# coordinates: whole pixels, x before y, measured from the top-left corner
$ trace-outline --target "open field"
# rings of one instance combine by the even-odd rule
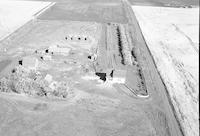
[[[198,35],[199,31],[198,29],[199,25],[199,8],[186,9],[170,8],[151,7],[147,7],[133,6],[133,9],[139,22],[141,29],[152,55],[153,56],[159,72],[168,90],[177,115],[183,128],[185,135],[190,136],[190,135],[197,136],[199,133],[199,117],[198,113],[199,93],[199,56],[199,39]]]
[[[124,16],[124,11],[122,5],[119,3],[112,3],[108,4],[98,3],[85,3],[72,2],[68,3],[58,3],[43,14],[39,17],[39,19],[46,20],[63,20],[82,21],[92,21],[105,23],[108,22],[127,23],[127,19],[125,15]]]
[[[0,40],[1,40],[6,37],[10,34],[12,33],[20,27],[27,23],[29,21],[35,17],[33,16],[44,8],[51,4],[50,2],[37,2],[31,1],[27,2],[7,1],[1,1],[0,4]]]
[[[199,5],[199,0],[163,0],[165,1],[161,0],[129,0],[132,5],[149,6],[147,5],[151,6],[166,7],[178,7],[176,8],[183,7],[198,7]]]

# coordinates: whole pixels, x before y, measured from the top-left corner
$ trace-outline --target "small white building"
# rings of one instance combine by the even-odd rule
[[[50,46],[49,48],[49,52],[56,53],[64,55],[68,55],[71,49],[67,47],[60,47],[57,45],[53,46]]]

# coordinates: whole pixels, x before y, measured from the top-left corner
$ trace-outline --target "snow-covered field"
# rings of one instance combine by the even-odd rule
[[[6,37],[13,32],[23,25],[35,17],[33,16],[43,9],[51,4],[51,2],[44,2],[26,1],[0,1],[0,40],[1,40]]]
[[[199,134],[198,106],[199,100],[199,94],[198,90],[199,86],[199,69],[198,71],[199,64],[198,60],[199,50],[199,8],[191,8],[189,9],[175,8],[157,7],[139,6],[131,6],[135,14],[140,26],[146,42],[149,48],[154,59],[159,72],[167,88],[182,128],[185,136],[198,136]]]

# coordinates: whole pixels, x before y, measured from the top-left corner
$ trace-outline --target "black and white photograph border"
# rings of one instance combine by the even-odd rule
[[[0,136],[199,136],[199,131],[199,8],[199,0],[83,0],[1,0],[0,5]]]

